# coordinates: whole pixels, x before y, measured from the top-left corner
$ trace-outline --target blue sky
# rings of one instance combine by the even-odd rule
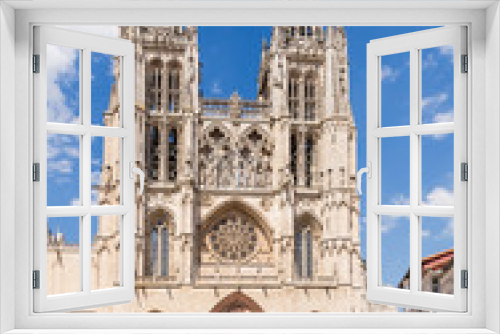
[[[257,80],[260,61],[262,39],[269,40],[272,27],[199,27],[199,42],[202,65],[201,89],[205,97],[227,98],[236,90],[244,99],[255,99],[257,92]],[[357,163],[360,168],[366,166],[366,45],[370,40],[422,30],[430,27],[346,27],[350,68],[350,97],[356,125],[358,129]],[[442,47],[422,51],[422,87],[422,123],[453,121],[453,95],[452,48]],[[422,202],[429,205],[453,205],[453,135],[440,136],[425,136],[422,140]],[[54,46],[49,53],[49,70],[52,74],[48,78],[50,121],[74,122],[79,113],[77,92],[79,59],[74,51]],[[48,138],[49,162],[47,205],[65,205],[78,204],[78,137],[55,135]],[[382,126],[406,125],[409,121],[409,60],[408,53],[383,57],[382,62]],[[407,204],[409,195],[409,138],[387,138],[382,141],[382,204]],[[382,243],[384,284],[395,285],[405,273],[409,264],[408,220],[404,217],[384,217]],[[113,80],[112,73],[113,58],[106,55],[95,55],[92,59],[93,88],[92,93],[92,124],[102,124],[102,112],[107,109]],[[453,247],[451,218],[426,218],[423,222],[423,257]],[[103,141],[99,138],[93,141],[92,158],[93,184],[99,184]],[[65,233],[67,242],[77,242],[74,224],[66,224],[64,219],[51,219],[49,229]],[[366,239],[365,198],[363,194],[361,201],[360,231],[362,243],[361,249],[364,258],[366,253]],[[116,27],[73,28],[111,36],[116,35]],[[93,231],[97,230],[97,220],[93,218]]]

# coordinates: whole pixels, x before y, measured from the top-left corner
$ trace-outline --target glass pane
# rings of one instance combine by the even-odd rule
[[[421,290],[423,291],[447,294],[454,294],[454,285],[454,246],[453,242],[454,238],[454,229],[453,227],[454,221],[452,217],[421,217],[422,271],[422,281]]]
[[[70,123],[79,123],[80,115],[80,50],[56,45],[47,45],[47,122]]]
[[[52,217],[47,219],[47,294],[50,295],[75,292],[81,291],[80,280],[80,217]]]
[[[421,136],[421,164],[422,168],[421,172],[422,192],[421,205],[454,206],[454,134],[445,134],[443,135],[429,135]]]
[[[109,288],[120,286],[121,254],[121,244],[120,240],[121,232],[121,216],[117,215],[107,215],[103,216],[92,216],[91,221],[92,249],[91,287],[93,290]]]
[[[409,205],[409,193],[410,183],[409,179],[410,169],[410,144],[409,137],[390,137],[381,139],[381,205]]]
[[[120,184],[121,178],[121,138],[109,137],[92,137],[91,150],[92,167],[91,168],[92,173],[91,177],[92,187],[92,205],[118,205],[122,202],[120,198],[121,192]]]
[[[81,205],[80,192],[80,136],[74,135],[52,134],[47,134],[47,206],[60,206]]]
[[[409,68],[410,52],[404,52],[404,53],[382,56],[381,61],[380,75],[381,83],[381,126],[384,127],[409,125],[410,121],[410,89]]]
[[[96,52],[92,52],[91,57],[92,74],[91,89],[91,125],[120,127],[120,87],[119,83],[120,71],[120,57]]]
[[[437,47],[421,50],[421,124],[433,123],[453,122],[454,109],[454,72],[453,45],[448,45]]]
[[[409,277],[410,259],[410,222],[408,216],[380,216],[381,236],[381,261],[382,277],[381,286],[405,289],[409,289],[410,285]]]

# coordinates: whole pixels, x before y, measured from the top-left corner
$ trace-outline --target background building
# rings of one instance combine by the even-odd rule
[[[242,100],[235,91],[230,99],[209,99],[199,93],[200,69],[197,27],[121,27],[120,35],[136,44],[136,158],[138,166],[147,172],[144,195],[137,195],[136,246],[136,298],[129,304],[103,308],[98,311],[126,312],[324,312],[394,311],[389,307],[373,305],[366,301],[366,270],[361,256],[358,226],[359,199],[355,192],[356,150],[356,132],[349,100],[347,42],[343,27],[274,27],[270,45],[263,44],[256,101]],[[119,283],[120,221],[118,217],[102,216],[93,247],[93,288],[110,287]],[[101,182],[99,188],[99,204],[114,204],[120,201],[119,141],[106,137]],[[60,276],[53,288],[63,293],[65,281],[64,276],[71,261],[71,246],[64,245],[64,237],[56,235],[50,237],[49,254],[50,273]],[[115,86],[104,125],[111,126],[119,121],[119,88]],[[120,76],[117,64],[114,76]]]
[[[437,293],[449,294],[453,295],[454,283],[453,271],[454,249],[449,249],[442,252],[426,257],[422,259],[422,291]],[[397,287],[404,289],[409,289],[410,275],[409,269],[406,274]]]

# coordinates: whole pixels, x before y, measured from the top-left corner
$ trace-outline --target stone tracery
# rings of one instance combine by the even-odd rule
[[[236,212],[231,212],[222,218],[215,224],[212,227],[208,235],[210,246],[215,254],[216,254],[222,259],[228,261],[243,261],[247,259],[256,251],[257,245],[257,237],[256,228],[251,220],[247,216],[239,214]]]
[[[199,152],[200,162],[200,182],[202,186],[213,188],[263,188],[271,185],[272,176],[272,148],[268,136],[265,131],[257,127],[252,127],[239,136],[236,143],[230,133],[221,126],[214,126],[205,130],[201,140]]]
[[[200,229],[199,243],[199,258],[201,267],[214,265],[233,264],[240,266],[251,265],[262,265],[267,263],[272,256],[272,238],[269,228],[263,218],[255,214],[252,209],[245,204],[237,201],[228,201],[219,206],[205,221],[203,225]]]

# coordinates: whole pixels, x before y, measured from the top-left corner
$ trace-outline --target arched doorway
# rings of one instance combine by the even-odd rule
[[[239,313],[260,312],[264,312],[262,308],[251,298],[244,294],[240,292],[233,292],[220,301],[214,306],[210,312],[217,313]]]

